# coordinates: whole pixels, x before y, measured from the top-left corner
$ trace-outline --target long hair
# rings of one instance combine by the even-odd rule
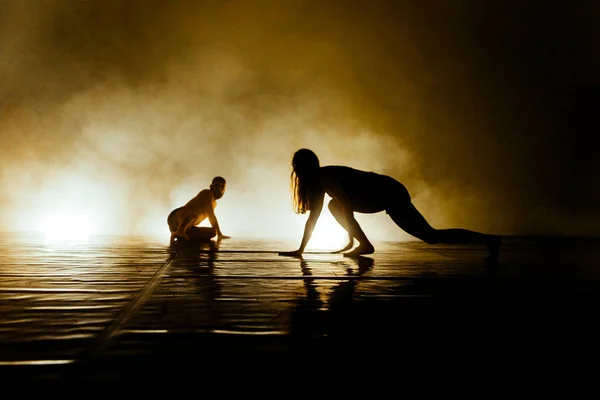
[[[318,172],[320,167],[320,163],[318,158],[314,152],[308,149],[301,149],[295,152],[292,161],[291,184],[291,188],[293,195],[293,203],[294,211],[299,214],[303,214],[307,211],[311,209],[311,200],[315,194],[317,194],[320,188],[320,183],[318,179]]]

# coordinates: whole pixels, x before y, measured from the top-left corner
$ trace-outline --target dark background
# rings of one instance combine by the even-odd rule
[[[107,231],[134,232],[163,224],[168,211],[206,186],[214,174],[228,177],[229,187],[221,209],[232,218],[255,227],[254,233],[281,231],[281,220],[292,216],[287,180],[291,155],[299,147],[313,147],[323,164],[340,163],[390,174],[407,184],[416,204],[435,226],[460,226],[506,234],[600,235],[600,163],[596,153],[600,86],[599,31],[600,8],[595,1],[560,2],[546,1],[253,1],[65,0],[61,1],[0,2],[0,210],[7,229],[21,228],[55,207],[91,208]]]

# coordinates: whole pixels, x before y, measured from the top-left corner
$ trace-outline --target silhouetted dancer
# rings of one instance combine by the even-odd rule
[[[205,189],[199,192],[195,197],[188,201],[185,205],[174,210],[168,216],[167,221],[171,234],[171,242],[181,239],[188,240],[210,240],[216,235],[218,240],[230,238],[221,232],[217,218],[214,212],[217,204],[216,200],[220,199],[224,194],[226,189],[226,180],[222,177],[218,176],[213,179],[209,189]],[[207,217],[212,227],[198,227],[197,225],[206,219]]]
[[[302,254],[311,237],[316,224],[322,210],[325,193],[332,198],[328,205],[330,211],[337,221],[348,233],[348,244],[336,253],[350,250],[354,245],[354,238],[360,243],[355,249],[343,255],[353,257],[373,253],[375,249],[356,220],[353,213],[376,213],[385,211],[396,224],[407,233],[429,244],[445,243],[450,244],[477,243],[486,245],[489,249],[488,261],[497,259],[501,240],[500,236],[480,233],[464,229],[434,229],[411,202],[411,197],[403,184],[388,176],[359,170],[345,166],[334,165],[321,167],[317,155],[309,149],[300,149],[293,155],[292,164],[291,183],[293,191],[293,200],[295,212],[301,214],[309,212],[299,250],[278,253],[285,256],[298,256]]]

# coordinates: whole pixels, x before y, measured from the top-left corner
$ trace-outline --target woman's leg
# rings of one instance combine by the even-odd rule
[[[191,238],[188,235],[190,228],[194,227],[194,224],[197,219],[197,216],[193,214],[189,214],[182,218],[177,226],[176,231],[172,233],[172,237],[177,238],[188,240]]]
[[[348,212],[344,215],[341,208],[336,200],[332,199],[328,205],[329,210],[336,220],[349,234],[349,244],[340,251],[344,251],[349,249],[353,246],[353,237],[359,242],[359,246],[351,252],[344,254],[348,256],[355,256],[363,254],[370,254],[374,252],[374,248],[373,246],[356,220],[352,212]]]
[[[432,244],[440,243],[449,244],[459,244],[468,243],[483,244],[488,246],[490,252],[489,259],[497,259],[501,239],[500,236],[481,233],[459,228],[447,229],[434,229],[412,203],[408,202],[387,212],[395,223],[402,229],[409,234],[427,243]]]
[[[167,219],[167,223],[171,234],[170,237],[170,242],[174,242],[176,237],[176,233],[179,226],[179,219],[177,218],[177,214],[179,210],[183,207],[179,207],[170,212]]]
[[[206,241],[211,239],[216,236],[216,229],[212,227],[201,227],[193,226],[188,229],[187,234],[190,240]]]
[[[170,212],[167,219],[167,223],[169,227],[170,232],[172,233],[176,231],[178,227],[179,223],[176,217],[177,212],[183,207],[179,207]]]

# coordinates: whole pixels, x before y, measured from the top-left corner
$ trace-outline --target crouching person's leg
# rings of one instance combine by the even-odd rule
[[[207,241],[211,239],[216,236],[216,229],[212,227],[199,227],[193,226],[188,229],[187,234],[190,240],[197,241]]]

